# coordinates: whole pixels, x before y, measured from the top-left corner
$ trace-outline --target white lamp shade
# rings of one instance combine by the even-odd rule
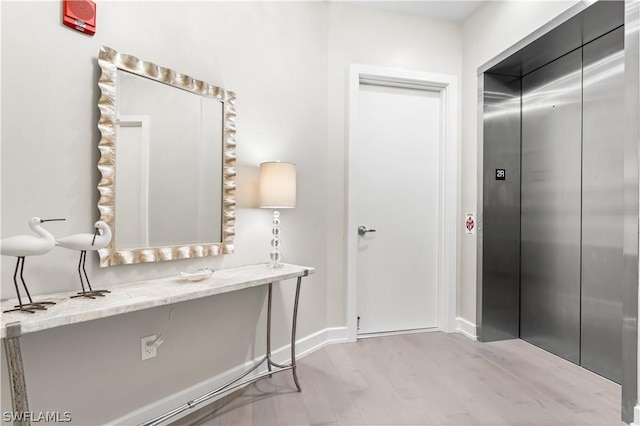
[[[283,162],[266,162],[260,164],[259,187],[260,207],[265,208],[294,208],[296,205],[296,168],[295,164]]]

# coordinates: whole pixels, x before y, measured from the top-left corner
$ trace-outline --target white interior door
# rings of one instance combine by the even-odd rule
[[[118,236],[117,247],[124,248],[149,247],[149,170],[151,117],[147,115],[124,115],[119,117],[118,126],[118,145],[117,150],[118,166],[118,179],[116,179],[116,191],[118,195],[118,201],[116,205],[116,225],[118,229]]]
[[[360,83],[358,96],[356,180],[357,190],[356,200],[358,225],[375,231],[358,236],[357,271],[357,314],[359,318],[358,334],[377,333],[438,327],[438,288],[441,157],[440,149],[442,137],[442,99],[439,91],[393,87]]]

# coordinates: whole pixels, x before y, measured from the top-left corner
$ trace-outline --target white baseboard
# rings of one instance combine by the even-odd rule
[[[338,327],[328,328],[323,331],[327,331],[327,344],[332,343],[340,343],[348,341],[348,330],[346,326],[344,327]]]
[[[477,330],[476,325],[472,323],[461,317],[456,317],[456,332],[460,333],[473,340],[477,340]]]
[[[176,408],[217,388],[235,378],[261,358],[244,363],[181,391],[127,414],[108,423],[109,425],[140,424]],[[329,344],[347,341],[347,327],[336,327],[325,329],[300,339],[296,341],[297,360],[316,351]],[[290,344],[272,351],[272,358],[275,362],[284,364],[290,361]],[[171,418],[166,424],[192,413],[195,410],[188,410]],[[193,409],[200,409],[208,404],[201,404]],[[213,398],[209,403],[214,402]]]

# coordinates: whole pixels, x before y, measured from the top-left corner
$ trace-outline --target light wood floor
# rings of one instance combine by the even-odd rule
[[[620,386],[520,340],[480,344],[460,334],[428,333],[365,339],[352,343],[330,345],[298,361],[298,374],[303,391],[297,394],[290,373],[284,372],[256,383],[228,397],[225,406],[215,403],[177,421],[174,425],[306,425],[310,424],[355,425],[593,425],[609,426],[624,425],[620,420]]]

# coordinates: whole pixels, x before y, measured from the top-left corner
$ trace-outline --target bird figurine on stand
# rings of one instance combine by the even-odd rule
[[[7,238],[0,240],[0,254],[6,256],[13,256],[17,257],[17,261],[14,276],[14,284],[19,303],[15,308],[4,311],[5,312],[20,311],[33,313],[37,310],[46,310],[46,305],[56,304],[53,302],[33,302],[23,276],[25,257],[30,256],[44,255],[51,251],[54,247],[55,243],[55,239],[52,234],[43,228],[40,224],[50,221],[61,221],[66,219],[42,219],[38,217],[33,217],[28,222],[29,227],[39,236],[27,235],[21,235]],[[23,304],[18,287],[17,280],[18,269],[20,269],[20,278],[29,300],[29,304]]]
[[[88,233],[76,234],[61,238],[56,240],[55,245],[72,250],[76,250],[80,251],[80,259],[78,267],[78,271],[82,288],[82,292],[77,293],[77,295],[71,298],[84,297],[93,299],[97,296],[103,297],[105,293],[110,293],[110,290],[93,290],[91,286],[85,269],[86,255],[86,251],[95,251],[104,248],[110,243],[112,236],[109,226],[104,221],[98,221],[94,223],[95,229],[94,234]],[[88,287],[89,291],[86,291],[83,279],[83,273]]]

